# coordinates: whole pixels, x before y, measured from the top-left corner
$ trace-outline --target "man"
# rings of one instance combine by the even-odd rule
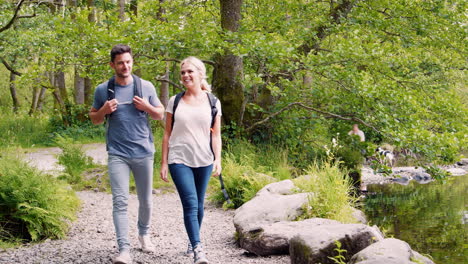
[[[148,118],[159,120],[163,118],[164,108],[158,98],[154,87],[150,82],[140,79],[132,74],[133,59],[130,47],[120,44],[112,47],[110,65],[115,73],[114,78],[99,85],[96,89],[94,96],[94,102],[89,114],[93,124],[102,124],[106,118],[106,140],[108,155],[108,172],[110,179],[113,203],[113,218],[119,250],[119,254],[113,259],[113,263],[125,264],[131,263],[130,244],[128,234],[129,225],[127,211],[129,191],[129,185],[130,171],[134,176],[139,203],[138,224],[139,240],[143,251],[150,253],[155,251],[154,247],[150,239],[149,232],[152,210],[152,195],[153,173],[154,147],[152,134]],[[141,87],[141,97],[136,95],[137,87]],[[113,93],[109,83],[114,84]],[[108,101],[110,93],[112,95]]]
[[[365,137],[364,132],[359,129],[357,124],[354,124],[352,130],[348,132],[348,135],[358,135],[360,139],[361,142],[364,142],[365,141]]]

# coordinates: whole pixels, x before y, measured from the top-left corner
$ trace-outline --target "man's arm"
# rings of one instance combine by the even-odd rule
[[[137,96],[133,97],[133,102],[136,108],[149,114],[150,117],[155,120],[162,120],[164,117],[164,113],[165,109],[162,105],[158,106],[154,106],[152,105],[146,100]]]
[[[106,115],[110,114],[116,110],[117,108],[118,103],[116,99],[112,99],[114,100],[106,101],[104,104],[99,110],[93,107],[91,109],[89,113],[90,118],[92,123],[96,125],[101,124],[104,122],[105,118]]]

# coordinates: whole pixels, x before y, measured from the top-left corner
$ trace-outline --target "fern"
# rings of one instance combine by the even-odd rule
[[[24,239],[35,241],[46,238],[63,238],[68,230],[70,221],[75,219],[77,210],[79,205],[79,201],[74,192],[70,190],[64,183],[29,166],[18,158],[7,155],[0,158],[0,240],[5,241],[16,241]]]

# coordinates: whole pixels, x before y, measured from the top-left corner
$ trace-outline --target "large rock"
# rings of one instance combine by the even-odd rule
[[[253,199],[244,204],[236,210],[234,218],[234,224],[238,233],[251,232],[255,233],[261,230],[263,225],[284,221],[293,221],[303,213],[302,207],[308,202],[309,193],[301,193],[293,194],[294,184],[289,180],[279,182],[270,184],[260,190]]]
[[[241,247],[251,252],[261,256],[284,254],[289,254],[289,240],[293,237],[304,231],[323,225],[340,224],[338,221],[320,218],[307,219],[307,220],[292,222],[284,221],[271,224],[266,224],[257,230],[250,232],[238,233],[238,240]]]
[[[468,174],[466,170],[462,168],[450,168],[445,171],[449,172],[452,176],[462,176]]]
[[[410,246],[404,241],[392,238],[388,238],[373,244],[359,252],[354,255],[348,263],[349,264],[412,264],[416,263],[433,264],[433,262],[429,259],[412,250]]]
[[[335,224],[333,225],[322,225],[307,230],[303,230],[297,235],[290,239],[290,250],[291,264],[311,264],[313,263],[332,264],[336,263],[328,257],[338,255],[336,249],[336,241],[341,242],[341,249],[345,250],[342,254],[347,261],[355,254],[373,243],[384,239],[382,234],[378,228],[360,224]]]

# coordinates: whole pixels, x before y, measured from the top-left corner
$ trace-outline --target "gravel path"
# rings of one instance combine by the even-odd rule
[[[73,224],[67,238],[60,240],[47,240],[41,243],[0,251],[0,263],[91,263],[111,263],[111,259],[117,252],[112,215],[111,195],[107,193],[88,191],[77,192],[78,197],[82,200],[82,208],[78,215],[78,219]],[[147,263],[166,264],[193,263],[192,259],[184,254],[188,240],[183,224],[181,204],[178,195],[174,193],[153,195],[153,201],[154,205],[151,235],[158,251],[154,254],[145,254],[139,248],[136,224],[138,203],[136,195],[131,195],[129,201],[130,235],[132,246],[133,263]],[[235,229],[232,222],[234,211],[225,211],[207,204],[201,236],[210,263],[254,263],[277,264],[290,263],[289,256],[256,257],[249,254],[235,244],[234,237]],[[41,148],[41,153],[47,153]]]

